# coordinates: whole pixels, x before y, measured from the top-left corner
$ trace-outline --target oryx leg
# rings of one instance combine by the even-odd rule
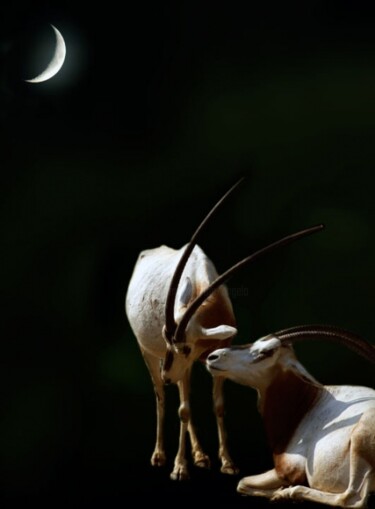
[[[273,469],[262,474],[258,475],[251,476],[241,479],[237,487],[237,491],[243,495],[252,496],[260,496],[268,498],[272,498],[277,493],[278,489],[285,485],[278,475],[275,469]]]
[[[189,408],[189,413],[188,430],[190,438],[192,451],[191,449],[192,456],[194,463],[197,467],[204,468],[210,468],[210,460],[208,456],[204,453],[196,434],[194,426],[191,417]],[[184,392],[189,399],[190,389],[191,368],[186,374],[186,378],[181,382],[186,384]],[[180,392],[180,398],[181,396],[181,390]]]
[[[194,463],[197,467],[204,468],[210,468],[210,460],[208,456],[204,453],[196,434],[194,427],[192,423],[191,419],[189,419],[188,428],[192,449],[192,455]]]
[[[159,359],[149,354],[142,349],[141,349],[145,362],[149,370],[154,387],[156,399],[156,414],[157,418],[156,429],[156,442],[154,451],[151,458],[151,464],[154,466],[162,466],[165,464],[166,458],[164,446],[164,441],[163,430],[165,407],[165,398],[164,385],[160,375],[160,363]]]
[[[363,468],[345,491],[341,493],[330,493],[307,487],[298,485],[278,490],[272,498],[273,501],[280,500],[299,500],[315,502],[333,506],[355,509],[365,507],[371,484],[371,468],[367,464],[367,469]]]
[[[338,506],[346,508],[361,508],[365,506],[369,492],[375,489],[375,470],[374,466],[375,454],[375,444],[373,432],[373,423],[375,419],[375,409],[364,413],[352,432],[350,444],[350,467],[348,487],[342,493],[330,493],[315,489],[303,486],[295,486],[282,490],[273,497],[273,500],[286,499],[303,500],[321,503],[334,506]]]
[[[224,378],[220,377],[213,377],[213,404],[217,422],[219,445],[219,458],[222,464],[221,468],[221,472],[227,474],[237,474],[238,470],[230,457],[227,445],[227,438],[224,423],[224,409],[223,388]]]
[[[172,480],[184,480],[189,478],[186,456],[186,434],[188,427],[190,417],[189,394],[189,374],[185,373],[183,379],[177,382],[179,392],[180,402],[178,413],[180,421],[180,426],[179,445],[174,464],[174,468],[170,476]]]
[[[186,433],[189,432],[192,448],[192,454],[194,462],[197,466],[204,467],[209,467],[209,458],[204,454],[197,437],[193,425],[191,421],[189,397],[190,389],[190,370],[187,370],[182,380],[177,382],[180,400],[179,414],[180,422],[179,448],[175,459],[174,468],[171,474],[171,479],[176,480],[183,480],[189,478],[186,456]]]

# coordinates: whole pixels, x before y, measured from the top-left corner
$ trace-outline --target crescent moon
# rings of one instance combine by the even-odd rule
[[[62,66],[64,62],[66,54],[66,47],[65,42],[61,34],[57,28],[51,24],[51,26],[54,31],[56,38],[56,42],[54,54],[51,60],[46,68],[43,72],[32,79],[25,80],[26,82],[33,83],[39,83],[48,80],[58,73]]]

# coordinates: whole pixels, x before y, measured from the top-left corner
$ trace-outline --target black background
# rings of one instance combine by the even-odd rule
[[[96,502],[117,508],[145,501],[170,507],[208,502],[214,507],[267,507],[269,502],[239,497],[234,490],[240,477],[227,478],[218,473],[215,425],[211,409],[209,376],[201,365],[194,372],[192,404],[198,431],[214,465],[211,473],[191,469],[192,479],[187,484],[169,481],[178,435],[176,390],[168,386],[167,434],[168,466],[157,471],[148,465],[154,443],[154,398],[150,379],[124,314],[123,301],[138,251],[164,244],[177,248],[184,244],[207,210],[241,174],[248,177],[207,230],[200,243],[220,272],[252,251],[292,231],[323,221],[327,230],[271,255],[228,283],[241,332],[235,342],[244,343],[285,327],[307,323],[330,323],[352,330],[373,341],[374,320],[375,58],[375,10],[363,2],[309,1],[303,2],[219,3],[182,1],[84,4],[77,2],[3,2],[0,7],[1,237],[1,329],[0,502],[6,507],[28,503],[88,507]],[[259,473],[272,465],[252,390],[228,383],[226,389],[228,432],[232,453],[243,475]],[[373,366],[337,345],[298,345],[298,356],[321,382],[373,385]],[[52,80],[37,85],[24,82],[42,71],[54,45],[50,22],[63,33],[68,51],[64,67]]]

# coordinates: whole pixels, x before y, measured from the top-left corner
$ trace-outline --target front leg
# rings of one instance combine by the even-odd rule
[[[195,466],[208,469],[210,468],[210,459],[208,455],[204,453],[196,434],[194,427],[192,423],[191,418],[189,421],[188,428],[192,449],[192,455]]]
[[[203,451],[197,437],[191,420],[189,399],[191,370],[189,368],[182,379],[177,382],[180,400],[179,414],[180,422],[180,427],[179,448],[175,459],[174,468],[171,474],[171,479],[176,480],[184,480],[189,478],[186,457],[186,432],[189,432],[192,449],[192,454],[195,465],[199,467],[208,468],[210,467],[210,461],[208,456]]]
[[[300,485],[292,486],[278,490],[274,494],[271,499],[273,501],[283,501],[287,500],[300,501],[309,501],[337,507],[337,506],[349,509],[359,509],[365,506],[367,496],[362,498],[361,494],[348,490],[342,493],[330,493],[304,486]]]
[[[186,455],[186,440],[187,422],[185,422],[181,419],[180,425],[180,429],[179,448],[175,459],[173,471],[171,472],[170,477],[173,480],[185,480],[189,479],[189,475],[187,466]]]
[[[262,474],[258,475],[251,476],[241,479],[237,487],[237,491],[243,495],[252,496],[259,496],[268,498],[274,500],[275,495],[280,492],[280,487],[281,489],[285,485],[278,475],[275,469],[273,469]]]
[[[222,473],[234,475],[238,473],[238,469],[233,462],[230,456],[227,445],[227,438],[224,423],[224,410],[223,389],[224,377],[213,377],[213,401],[218,431],[219,447],[219,458],[222,464],[221,469]]]
[[[180,400],[180,404],[178,412],[180,423],[179,447],[174,464],[174,468],[170,476],[171,480],[185,480],[189,478],[186,456],[186,434],[188,429],[190,418],[189,390],[190,372],[188,369],[182,380],[177,382]]]

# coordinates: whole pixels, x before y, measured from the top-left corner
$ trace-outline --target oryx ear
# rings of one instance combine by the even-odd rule
[[[281,346],[281,342],[279,338],[271,334],[270,335],[260,338],[256,343],[261,351],[266,351],[273,350]]]
[[[251,351],[253,358],[253,362],[257,362],[267,357],[271,357],[277,348],[278,349],[281,345],[280,341],[276,336],[270,335],[262,338],[254,343],[253,348],[252,346]]]
[[[236,328],[228,325],[222,325],[215,327],[206,329],[202,327],[201,330],[202,337],[212,339],[224,340],[234,336],[238,332]]]
[[[193,294],[193,286],[191,281],[189,277],[186,277],[183,282],[181,282],[177,296],[176,300],[175,315],[175,320],[177,324],[186,312],[186,309],[192,298]]]
[[[191,281],[189,277],[186,277],[183,283],[180,291],[179,291],[177,299],[179,307],[185,307],[188,305],[192,298],[193,291],[193,287]]]

